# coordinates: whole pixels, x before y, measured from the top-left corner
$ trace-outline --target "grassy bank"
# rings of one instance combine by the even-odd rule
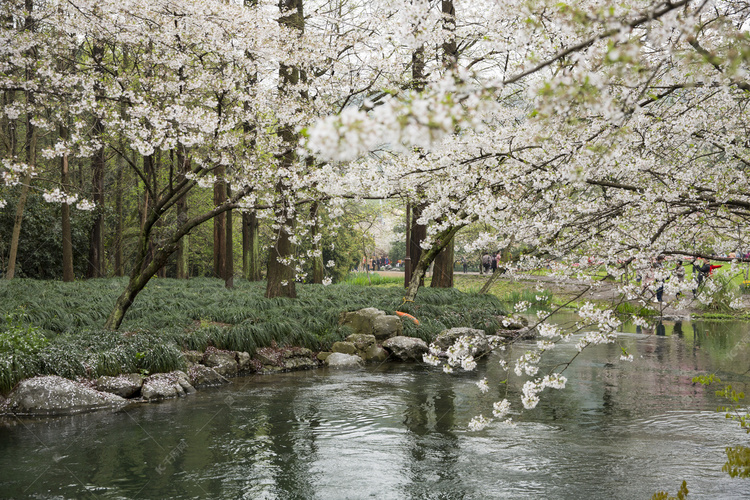
[[[462,292],[455,289],[437,290],[426,288],[420,291],[417,302],[403,304],[403,288],[399,286],[317,285],[298,285],[299,299],[264,299],[265,283],[239,280],[234,290],[226,290],[221,279],[164,280],[153,280],[139,296],[117,332],[101,330],[106,318],[126,282],[122,279],[99,279],[72,283],[26,280],[0,281],[0,392],[6,393],[19,380],[38,374],[56,374],[70,378],[109,375],[125,372],[164,372],[184,367],[181,350],[204,350],[207,346],[251,352],[274,343],[323,350],[350,333],[348,329],[338,326],[339,313],[367,307],[376,307],[392,314],[398,308],[419,318],[420,326],[404,321],[405,334],[429,341],[443,329],[458,326],[481,327],[492,333],[499,327],[495,316],[506,312],[497,297]]]

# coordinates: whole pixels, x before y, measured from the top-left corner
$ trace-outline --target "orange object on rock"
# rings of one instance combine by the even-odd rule
[[[395,314],[401,317],[405,317],[412,320],[416,325],[420,325],[419,320],[418,320],[413,316],[407,313],[402,312],[397,310]]]

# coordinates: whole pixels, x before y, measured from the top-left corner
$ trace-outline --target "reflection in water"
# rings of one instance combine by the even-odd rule
[[[403,498],[647,498],[660,489],[674,490],[685,478],[694,498],[742,498],[746,486],[720,472],[724,446],[742,444],[745,436],[713,410],[720,402],[711,391],[695,386],[690,379],[700,373],[713,372],[742,390],[747,379],[750,339],[746,324],[672,323],[665,321],[651,330],[627,327],[617,343],[585,350],[565,372],[569,380],[566,390],[547,392],[536,410],[512,415],[518,426],[494,425],[479,433],[468,433],[467,424],[474,415],[492,413],[492,403],[507,397],[517,405],[523,380],[512,376],[508,385],[492,383],[506,378],[495,356],[479,366],[479,373],[447,375],[434,368],[415,364],[378,366],[358,371],[318,371],[236,379],[230,386],[202,391],[185,399],[132,407],[118,413],[97,413],[51,419],[12,420],[0,426],[0,490],[3,497],[78,498],[88,494],[101,498],[262,498],[274,499]],[[552,350],[543,371],[565,362],[577,353],[571,344]],[[522,344],[501,355],[510,363],[528,348]],[[482,396],[474,382],[486,375],[493,388]],[[620,362],[621,347],[634,355],[634,363]]]

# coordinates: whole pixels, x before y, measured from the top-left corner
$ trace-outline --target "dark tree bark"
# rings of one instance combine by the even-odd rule
[[[233,223],[232,208],[226,211],[226,233],[225,280],[225,287],[231,290],[234,286],[234,270],[233,247]],[[231,187],[227,184],[226,189],[226,193],[228,197],[231,197]]]
[[[325,272],[323,260],[322,255],[312,257],[312,283],[318,284],[322,284]],[[310,218],[315,221],[311,228],[311,236],[314,242],[313,247],[314,250],[320,250],[320,242],[315,240],[316,235],[318,235],[320,231],[317,216],[319,206],[318,202],[312,202],[310,209]]]
[[[94,153],[92,160],[92,193],[96,208],[94,214],[94,219],[90,234],[89,256],[87,278],[98,278],[103,276],[104,232],[104,185],[105,151],[102,147]],[[92,135],[97,138],[101,138],[104,133],[104,124],[100,117],[94,114],[92,129]],[[92,55],[97,68],[100,68],[104,54],[103,44],[96,42],[92,50]],[[102,100],[101,93],[97,88],[97,101]]]
[[[431,288],[452,288],[454,279],[454,247],[455,245],[453,237],[451,239],[442,251],[435,257],[431,283]]]
[[[280,180],[276,186],[276,200],[274,210],[275,219],[280,226],[276,234],[276,240],[269,250],[267,269],[267,279],[266,298],[280,297],[296,298],[295,275],[294,265],[290,261],[294,255],[294,249],[290,239],[294,224],[292,213],[289,209],[284,183]],[[296,29],[301,36],[304,30],[303,0],[279,0],[279,7],[280,11],[287,14],[279,17],[279,24]],[[281,169],[292,169],[295,159],[295,149],[298,139],[293,126],[289,124],[285,124],[280,127],[279,132],[285,151],[282,156],[280,164]],[[282,63],[279,68],[280,82],[279,92],[283,95],[290,95],[289,87],[296,85],[305,79],[305,75],[301,72],[299,68]]]
[[[243,225],[242,223],[243,235],[243,276],[249,281],[260,281],[262,277],[260,256],[259,227],[259,222],[255,212],[248,213],[244,212],[242,215]]]
[[[179,279],[189,279],[189,264],[188,260],[189,248],[189,235],[186,235],[179,240],[176,255],[176,277]],[[178,226],[188,220],[188,192],[177,201],[177,220]],[[177,149],[177,161],[180,172],[178,179],[185,180],[185,174],[190,171],[190,159],[186,157],[181,148]]]
[[[221,278],[226,278],[226,248],[227,244],[226,235],[226,213],[218,214],[214,219],[214,246],[213,250],[214,262],[214,277]],[[219,206],[226,201],[226,185],[224,179],[225,171],[225,167],[221,166],[214,171],[217,177],[217,181],[214,185],[214,206]]]
[[[63,203],[61,209],[62,243],[63,282],[71,282],[75,279],[73,263],[73,257],[72,236],[70,214],[70,204]],[[61,161],[61,181],[64,190],[68,187],[70,183],[69,167],[68,162],[68,156],[65,152]],[[67,139],[67,133],[61,130],[61,138]]]

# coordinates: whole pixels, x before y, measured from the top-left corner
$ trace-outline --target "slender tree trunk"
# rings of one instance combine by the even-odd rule
[[[73,263],[72,233],[71,229],[70,210],[70,205],[64,202],[61,207],[62,243],[63,277],[63,282],[71,282],[75,279]],[[61,181],[63,189],[67,189],[70,183],[69,167],[68,162],[68,154],[64,153],[61,163]],[[63,139],[67,140],[66,133]]]
[[[20,234],[25,206],[30,188],[31,180],[31,171],[36,167],[36,146],[38,133],[37,128],[32,125],[29,118],[26,125],[27,129],[26,134],[26,152],[28,168],[29,169],[22,182],[21,194],[16,207],[16,213],[11,238],[8,265],[6,272],[5,278],[9,280],[13,279],[15,275],[18,249],[20,238]]]
[[[313,240],[313,250],[318,251],[320,250],[320,241],[316,240],[316,235],[318,235],[320,231],[317,215],[319,205],[317,201],[311,204],[310,213],[310,217],[314,222],[311,228],[311,236]],[[324,267],[323,260],[322,255],[316,255],[312,257],[312,283],[318,284],[322,284],[325,272]]]
[[[420,205],[413,205],[411,217],[411,227],[409,231],[410,235],[409,250],[412,266],[411,278],[414,276],[415,263],[421,259],[422,252],[421,243],[425,240],[428,226],[419,224],[417,222],[422,213],[423,207]],[[420,286],[424,286],[424,273],[421,278]],[[411,284],[412,279],[410,279]]]
[[[214,218],[214,246],[213,250],[214,262],[214,277],[221,278],[226,278],[226,268],[227,242],[226,237],[227,231],[226,214],[223,213]],[[225,166],[220,166],[215,171],[218,180],[214,185],[214,206],[219,206],[226,201],[226,184],[224,179],[225,173]]]
[[[8,264],[5,279],[10,280],[14,279],[16,266],[18,247],[20,239],[20,234],[24,210],[30,187],[31,176],[27,174],[22,181],[22,190],[16,208],[16,212],[14,224],[11,237],[10,250]]]
[[[225,277],[225,287],[231,290],[234,286],[234,270],[233,247],[233,215],[231,209],[226,212],[226,255],[225,260],[226,264]],[[231,188],[227,183],[226,192],[228,198],[231,198]]]
[[[189,235],[186,235],[178,241],[178,245],[176,259],[176,275],[178,279],[189,279],[189,263],[188,259],[189,251]],[[187,193],[177,201],[177,220],[178,226],[188,220],[188,195]],[[177,155],[178,168],[180,169],[181,174],[179,178],[183,179],[185,174],[190,171],[190,160],[184,154],[180,148],[178,148]]]
[[[89,259],[87,277],[92,278],[98,278],[103,276],[104,230],[104,184],[105,150],[101,146],[94,154],[92,161],[92,193],[96,208],[94,214],[94,219],[90,235]],[[102,139],[104,132],[104,123],[95,111],[92,129],[93,138]],[[104,55],[104,46],[99,42],[95,42],[92,53],[95,64],[99,67]],[[97,102],[102,100],[100,92],[97,88]]]
[[[262,279],[261,266],[259,251],[260,247],[259,242],[259,224],[257,216],[254,212],[248,213],[246,212],[242,214],[243,246],[243,277],[249,281],[258,281]]]
[[[116,222],[114,242],[114,266],[115,275],[119,277],[124,276],[123,239],[124,223],[123,192],[124,188],[123,183],[123,174],[126,167],[124,158],[119,155],[117,163],[116,179],[115,200],[115,210]],[[124,155],[124,144],[121,140],[121,149]]]

